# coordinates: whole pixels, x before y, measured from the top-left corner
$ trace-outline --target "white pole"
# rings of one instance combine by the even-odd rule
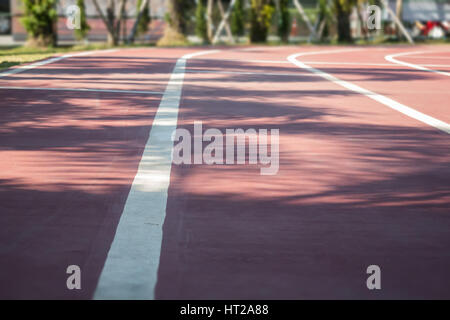
[[[311,35],[314,39],[316,36],[314,28],[311,23],[302,6],[298,0],[294,0],[294,4],[305,22],[310,32],[310,38],[311,40]]]
[[[214,37],[212,42],[213,44],[217,43],[219,37],[224,27],[226,22],[228,19],[233,7],[235,3],[235,0],[232,0],[228,8],[219,25],[217,29]]]
[[[408,41],[409,43],[414,44],[414,42],[412,38],[400,20],[397,16],[392,10],[389,6],[386,0],[381,0],[381,2],[385,8],[399,28]]]

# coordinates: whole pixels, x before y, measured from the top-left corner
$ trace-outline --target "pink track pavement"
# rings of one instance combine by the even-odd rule
[[[283,46],[227,47],[187,60],[178,117],[178,127],[194,132],[194,121],[202,121],[203,129],[216,128],[224,132],[228,128],[279,129],[279,172],[275,175],[260,175],[260,164],[172,164],[155,294],[155,299],[418,299],[450,299],[450,135],[445,132],[295,65],[287,60],[290,55],[302,53],[296,60],[328,74],[389,98],[445,123],[450,122],[450,59],[450,45],[422,46]],[[183,55],[209,49],[210,48],[130,48],[67,58],[0,78],[0,299],[92,299],[139,165],[160,102],[177,61]],[[66,266],[81,265],[84,283],[81,290],[67,290]],[[382,290],[368,290],[366,267],[379,264],[382,271]],[[385,56],[400,54],[395,59],[442,73],[437,73],[391,62]]]

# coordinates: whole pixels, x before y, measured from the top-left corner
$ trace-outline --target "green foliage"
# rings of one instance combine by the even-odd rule
[[[242,0],[236,0],[232,13],[231,18],[231,30],[234,35],[242,36],[244,34],[245,28],[245,18],[244,1]]]
[[[250,21],[251,25],[250,32],[250,42],[265,42],[267,37],[268,31],[270,27],[272,16],[275,10],[274,6],[270,0],[251,0],[251,8]]]
[[[147,33],[148,29],[149,29],[148,26],[151,20],[151,18],[149,10],[149,2],[148,2],[140,18],[137,28],[137,34],[140,35]],[[143,0],[138,0],[137,3],[136,8],[140,8]],[[136,16],[138,13],[137,11]]]
[[[358,0],[335,0],[335,4],[336,4],[340,7],[342,11],[346,12],[350,12],[353,6],[356,5],[356,4]]]
[[[85,39],[90,29],[90,27],[86,20],[86,13],[84,0],[77,0],[76,4],[80,9],[80,28],[74,30],[74,33],[77,40],[81,40]]]
[[[208,42],[207,26],[206,15],[206,9],[203,0],[199,0],[197,5],[196,12],[196,23],[195,27],[196,35],[202,39],[204,43]]]
[[[56,42],[56,37],[55,26],[57,18],[56,4],[57,0],[22,0],[24,8],[24,16],[21,21],[34,44],[40,46],[54,45]]]

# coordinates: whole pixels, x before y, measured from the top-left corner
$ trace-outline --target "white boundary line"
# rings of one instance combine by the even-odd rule
[[[276,73],[260,72],[230,71],[208,70],[198,70],[194,69],[192,70],[188,70],[185,72],[190,73],[200,73],[221,74],[242,75],[247,75],[268,76],[287,76],[298,77],[311,76],[315,76],[305,73],[306,74],[290,73]]]
[[[329,62],[309,61],[305,61],[303,62],[307,64],[326,65],[344,65],[365,66],[380,66],[397,67],[401,67],[397,65],[390,63],[376,63],[356,62],[355,63],[349,62]],[[446,65],[426,64],[422,64],[419,66],[439,67],[450,68],[450,65]]]
[[[89,55],[97,53],[105,53],[114,52],[118,49],[107,49],[105,50],[101,50],[87,51],[59,56],[36,62],[29,64],[23,65],[4,71],[0,73],[0,78],[8,76],[26,71],[32,69],[45,65],[65,59],[73,57]]]
[[[383,66],[394,67],[398,68],[403,66],[391,63],[381,63],[359,62],[340,62],[318,61],[305,61],[303,62],[308,64],[325,65],[337,65],[372,66]],[[251,63],[258,63],[281,64],[291,64],[291,62],[283,60],[256,60],[252,59],[248,60],[244,59],[223,59],[220,61],[231,61]],[[440,64],[420,64],[420,66],[431,67],[435,67],[450,68],[450,65]],[[211,60],[215,60],[213,59],[201,59],[205,61]]]
[[[0,86],[0,89],[9,90],[30,90],[53,91],[64,91],[87,92],[93,92],[116,93],[128,93],[139,94],[158,95],[162,95],[162,92],[149,91],[135,90],[124,90],[104,89],[100,89],[78,88],[60,88],[38,87],[30,87],[8,86]]]
[[[418,59],[422,58],[431,59],[450,59],[450,56],[446,57],[434,56],[415,56],[410,58],[414,59]],[[446,53],[448,53],[447,51]]]
[[[209,50],[184,55],[177,61],[154,119],[150,133],[139,166],[138,171],[133,182],[110,249],[94,295],[94,299],[153,299],[157,278],[162,242],[162,227],[165,219],[167,198],[172,161],[173,143],[171,136],[177,126],[178,112],[181,97],[186,64],[187,60],[196,56],[218,52],[220,50]]]
[[[424,51],[416,51],[412,52],[406,52],[388,55],[384,56],[387,61],[409,67],[423,71],[433,72],[434,73],[446,76],[450,76],[450,73],[431,69],[425,67],[421,65],[418,65],[402,61],[395,59],[395,57],[397,57],[416,54],[425,53]]]
[[[349,82],[340,79],[330,74],[324,72],[318,69],[316,69],[297,60],[298,57],[307,55],[332,53],[337,51],[320,51],[318,52],[311,52],[294,54],[287,57],[288,61],[301,68],[309,71],[321,77],[345,88],[352,91],[359,93],[368,97],[410,117],[450,134],[450,125],[442,121],[422,113],[416,110],[387,97],[368,90]]]

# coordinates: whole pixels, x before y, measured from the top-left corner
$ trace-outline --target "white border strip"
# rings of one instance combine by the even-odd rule
[[[177,61],[154,119],[148,140],[141,159],[138,170],[133,182],[110,249],[94,295],[94,299],[153,299],[157,278],[162,242],[162,229],[166,213],[166,206],[172,161],[173,143],[171,136],[177,126],[178,112],[182,91],[186,62],[189,59],[196,56],[218,52],[220,50],[209,50],[185,55]]]
[[[30,90],[53,91],[67,91],[84,92],[117,93],[128,93],[137,94],[158,95],[162,95],[162,92],[149,91],[135,90],[124,90],[104,89],[100,89],[78,88],[61,88],[39,87],[29,87],[9,86],[0,86],[0,89],[7,90]]]
[[[22,65],[7,70],[0,73],[0,78],[8,76],[26,71],[32,69],[45,65],[59,61],[64,59],[73,57],[89,55],[102,52],[103,53],[115,52],[118,49],[108,49],[104,50],[99,50],[87,51],[59,56],[36,62],[30,64]]]
[[[391,63],[382,63],[360,62],[340,62],[318,61],[303,61],[307,64],[324,65],[340,65],[363,66],[382,66],[399,68],[403,66]],[[221,61],[243,62],[250,63],[258,63],[279,64],[291,64],[291,62],[283,60],[258,60],[236,59],[221,59]],[[420,64],[420,66],[430,67],[443,68],[450,68],[450,64]],[[205,61],[212,60],[216,60],[214,59],[202,59]]]
[[[210,70],[205,70],[191,69],[193,70],[188,70],[185,72],[190,73],[200,73],[215,74],[219,74],[240,75],[246,75],[267,76],[286,76],[297,77],[314,76],[306,73],[305,74],[293,73],[281,73],[259,72],[232,71]],[[222,80],[224,79],[220,79],[218,80]]]
[[[442,75],[446,76],[450,76],[450,73],[437,70],[430,69],[425,67],[422,65],[418,65],[402,61],[395,59],[395,57],[410,55],[417,54],[426,53],[423,51],[416,51],[412,52],[406,52],[389,55],[385,56],[385,58],[387,61],[401,65],[410,67],[418,70],[431,72]]]
[[[442,121],[429,116],[389,98],[358,86],[352,83],[339,79],[332,75],[309,66],[297,60],[297,57],[314,54],[319,54],[332,53],[332,52],[321,51],[314,53],[310,52],[306,53],[299,53],[288,56],[286,60],[301,68],[309,71],[321,77],[345,88],[355,92],[359,93],[368,97],[410,117],[450,134],[450,125]]]

